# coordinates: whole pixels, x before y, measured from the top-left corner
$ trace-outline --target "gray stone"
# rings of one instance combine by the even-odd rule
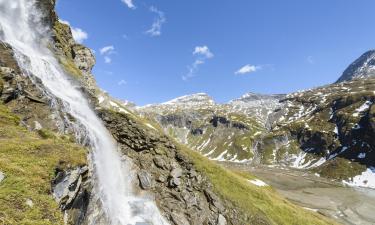
[[[176,213],[177,212],[173,212],[171,215],[172,222],[176,225],[190,225],[190,224],[184,215]]]
[[[166,177],[162,175],[161,175],[157,178],[157,182],[158,181],[162,183],[164,183],[166,181]]]
[[[216,225],[217,224],[218,225],[227,225],[227,221],[225,217],[221,214],[219,214],[217,221]]]
[[[81,168],[77,168],[75,169],[64,173],[60,172],[54,182],[56,183],[53,186],[53,195],[55,199],[59,204],[62,209],[64,209],[73,202],[79,191],[81,187],[82,181],[82,175],[81,177],[82,172],[87,172],[82,170]]]
[[[147,172],[143,170],[138,173],[139,182],[140,180],[140,185],[142,189],[147,190],[151,189],[153,186],[153,180],[151,175]]]
[[[204,192],[206,196],[208,201],[210,204],[210,208],[214,211],[222,212],[226,209],[225,208],[222,203],[221,203],[219,198],[211,191],[207,190],[204,191]]]
[[[182,176],[183,172],[184,171],[180,168],[176,168],[172,170],[170,175],[172,176],[170,177],[176,178],[180,178]]]
[[[0,184],[5,178],[5,174],[4,173],[0,171]]]
[[[177,178],[172,177],[169,181],[169,186],[172,187],[177,187],[181,185],[181,182],[180,178],[175,177]]]
[[[154,163],[157,167],[162,169],[166,168],[166,164],[165,161],[160,157],[158,156],[154,158]]]

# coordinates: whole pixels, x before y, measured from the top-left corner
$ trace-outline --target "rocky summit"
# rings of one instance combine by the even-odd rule
[[[338,80],[337,82],[342,82],[351,80],[359,78],[364,78],[375,77],[375,50],[370,50],[362,55],[345,70],[342,75]]]

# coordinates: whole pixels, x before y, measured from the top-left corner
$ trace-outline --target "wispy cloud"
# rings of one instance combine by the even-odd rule
[[[157,7],[151,6],[150,9],[150,11],[158,15],[154,18],[153,24],[152,24],[150,29],[146,31],[146,35],[147,34],[153,37],[162,35],[161,34],[162,26],[167,21],[165,16],[164,12],[161,11],[156,8]]]
[[[126,4],[129,8],[134,9],[136,8],[133,2],[133,0],[121,0],[122,2]]]
[[[87,38],[88,40],[88,36],[87,32],[86,32],[80,28],[73,27],[68,21],[62,20],[58,20],[62,23],[69,25],[71,28],[72,35],[74,40],[78,43],[82,44]]]
[[[124,80],[120,80],[118,83],[119,86],[122,86],[127,84],[128,83]]]
[[[197,72],[199,69],[200,65],[204,64],[206,61],[206,60],[210,59],[214,57],[214,55],[206,45],[204,46],[196,46],[193,52],[193,55],[197,57],[196,58],[194,62],[191,65],[187,66],[188,72],[188,73],[182,76],[182,80],[186,81],[193,77],[195,77]]]
[[[100,49],[100,53],[101,55],[110,54],[114,53],[114,46],[112,45],[108,46],[106,46]]]
[[[202,55],[206,57],[208,60],[208,58],[212,58],[214,55],[209,49],[206,45],[204,46],[199,46],[195,47],[195,49],[193,53],[193,55]]]
[[[108,64],[112,62],[112,58],[110,56],[115,53],[115,49],[113,45],[108,45],[110,46],[106,46],[100,49],[99,51],[102,56],[104,56],[104,62]]]
[[[262,69],[262,66],[257,66],[248,64],[242,67],[234,73],[237,75],[242,75],[246,74],[253,73]]]
[[[315,64],[315,61],[313,56],[308,56],[306,59],[306,61],[310,64]]]

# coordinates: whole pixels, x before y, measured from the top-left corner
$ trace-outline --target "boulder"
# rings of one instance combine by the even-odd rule
[[[73,170],[67,171],[63,171],[58,173],[52,184],[53,195],[55,199],[63,210],[68,208],[73,202],[76,198],[82,186],[83,181],[86,176],[88,172],[87,166],[82,168],[77,168]]]
[[[138,178],[140,183],[140,187],[145,190],[148,190],[152,188],[153,186],[153,181],[152,177],[147,171],[143,170],[141,170],[138,174]]]

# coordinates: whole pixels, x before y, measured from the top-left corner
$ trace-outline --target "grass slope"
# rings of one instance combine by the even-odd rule
[[[58,167],[65,168],[86,164],[86,150],[70,142],[68,138],[51,134],[45,135],[48,132],[40,132],[40,134],[28,131],[19,125],[19,118],[11,114],[5,106],[0,103],[0,170],[7,176],[0,184],[0,224],[29,225],[50,225],[63,224],[63,216],[57,204],[51,196],[50,183],[54,176],[55,169]]]
[[[194,162],[197,169],[207,175],[213,185],[215,190],[222,198],[227,200],[246,215],[251,215],[249,221],[252,225],[268,223],[268,224],[289,225],[312,225],[335,224],[336,223],[316,213],[310,212],[289,202],[280,196],[270,187],[259,187],[251,184],[248,180],[253,178],[251,175],[242,173],[229,171],[202,156],[198,153],[179,145],[185,154]]]

